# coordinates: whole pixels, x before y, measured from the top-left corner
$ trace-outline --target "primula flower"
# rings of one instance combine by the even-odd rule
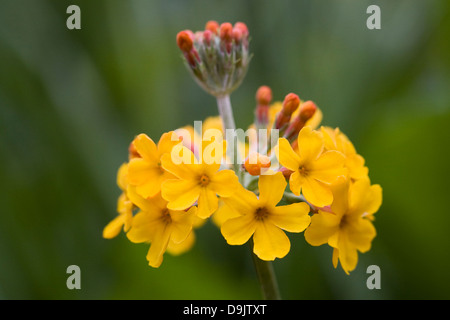
[[[233,245],[241,245],[245,243],[253,236],[254,248],[254,252],[261,260],[272,260],[283,257],[290,251],[290,242],[283,230],[290,232],[302,232],[310,224],[310,218],[308,214],[310,209],[308,205],[304,202],[281,206],[277,206],[283,196],[287,184],[281,172],[272,175],[260,176],[258,185],[260,193],[258,198],[253,192],[243,189],[239,190],[235,196],[222,199],[230,209],[235,211],[241,215],[238,217],[229,219],[222,224],[221,231],[228,244]]]
[[[324,207],[330,205],[333,200],[333,195],[330,189],[330,185],[341,175],[346,175],[347,170],[343,167],[345,159],[344,155],[340,152],[336,151],[329,151],[323,152],[324,146],[323,138],[321,132],[313,131],[308,125],[300,131],[297,141],[298,145],[298,150],[294,151],[287,139],[283,138],[279,138],[278,149],[278,157],[280,164],[293,172],[290,176],[289,182],[291,191],[297,196],[302,192],[307,201],[317,207]]]
[[[345,162],[344,166],[348,169],[348,173],[349,177],[355,180],[363,178],[368,175],[368,168],[364,165],[365,161],[363,157],[357,153],[355,147],[345,134],[341,132],[339,128],[333,129],[329,127],[321,127],[321,132],[323,133],[325,145],[325,150],[335,150],[339,151],[345,155]]]
[[[217,194],[221,197],[228,197],[232,195],[240,185],[236,175],[231,169],[219,170],[221,165],[217,161],[210,162],[203,158],[200,164],[196,159],[191,151],[183,147],[184,158],[191,161],[173,161],[172,157],[178,156],[174,153],[164,155],[161,160],[163,168],[174,175],[175,179],[165,181],[162,185],[162,197],[168,201],[168,208],[174,210],[183,210],[193,205],[198,201],[198,216],[203,219],[210,217],[213,212],[217,210],[218,206],[218,201]],[[219,150],[223,149],[222,144],[217,143],[213,149]]]
[[[174,137],[173,132],[169,132],[162,135],[157,146],[151,138],[144,134],[140,134],[134,139],[133,144],[136,150],[141,157],[132,159],[129,163],[128,174],[128,180],[130,185],[136,186],[136,192],[140,195],[145,198],[154,196],[161,191],[161,183],[168,179],[174,179],[173,175],[163,169],[161,165],[161,156],[166,153],[170,153],[173,147],[181,142],[179,140],[173,141]]]
[[[378,185],[370,185],[370,181],[367,177],[359,180],[353,183],[346,179],[341,177],[332,187],[334,196],[334,200],[329,210],[319,210],[318,214],[312,216],[311,224],[305,232],[305,238],[308,243],[314,246],[318,246],[327,243],[333,248],[333,252],[332,261],[335,269],[339,260],[343,269],[348,275],[350,271],[355,269],[358,259],[357,250],[362,253],[366,252],[370,249],[372,241],[376,235],[376,230],[371,222],[373,215],[380,208],[382,201],[382,188]]]
[[[126,232],[130,229],[133,215],[132,211],[133,209],[133,204],[130,200],[127,195],[127,188],[128,184],[127,179],[128,164],[124,162],[120,167],[118,171],[117,178],[117,184],[122,191],[121,195],[119,196],[117,204],[117,211],[119,215],[106,225],[103,231],[103,237],[107,239],[111,239],[115,237],[119,234],[122,229]]]
[[[193,206],[186,211],[180,211],[172,210],[167,208],[167,202],[158,194],[152,198],[143,199],[131,188],[129,192],[130,199],[141,209],[133,218],[131,228],[127,235],[128,239],[134,243],[151,242],[147,257],[149,265],[156,268],[160,266],[163,260],[163,256],[170,242],[179,244],[186,240],[191,232],[195,215],[197,208]]]

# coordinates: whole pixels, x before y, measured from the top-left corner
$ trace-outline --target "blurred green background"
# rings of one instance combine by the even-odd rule
[[[290,235],[292,247],[287,257],[274,263],[283,299],[450,299],[450,212],[448,204],[450,118],[450,2],[412,0],[390,1],[193,1],[99,0],[93,1],[37,0],[0,0],[0,299],[261,299],[248,247],[227,245],[216,227],[210,222],[197,232],[197,243],[191,251],[178,257],[166,256],[160,269],[148,268],[145,256],[149,246],[131,244],[123,234],[112,240],[102,240],[102,229],[116,214],[116,200],[120,192],[116,184],[116,170],[127,158],[128,143],[141,131],[157,140],[162,133],[218,113],[214,99],[202,91],[190,77],[182,62],[175,40],[176,33],[183,29],[201,30],[208,20],[246,22],[251,32],[251,48],[254,56],[245,82],[231,97],[238,126],[246,128],[253,121],[254,93],[263,83],[272,87],[275,99],[280,100],[289,92],[295,92],[303,99],[314,100],[324,112],[323,124],[342,128],[366,160],[372,182],[383,186],[383,204],[376,216],[377,235],[370,252],[360,256],[357,268],[349,277],[340,268],[334,269],[331,262],[331,250],[328,246],[312,247],[305,242],[303,234]],[[81,267],[81,290],[68,290],[66,268],[73,263]],[[81,7],[81,30],[68,30],[66,9],[72,3]],[[366,9],[372,3],[381,7],[381,30],[368,30]],[[366,268],[373,264],[381,267],[381,290],[368,290]]]

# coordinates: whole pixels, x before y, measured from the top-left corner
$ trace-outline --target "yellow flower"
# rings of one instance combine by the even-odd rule
[[[193,207],[186,211],[178,211],[167,209],[167,202],[158,193],[155,197],[144,199],[139,196],[133,188],[129,188],[129,195],[132,200],[141,210],[133,217],[131,228],[127,235],[128,239],[134,243],[151,242],[147,257],[149,265],[156,268],[160,266],[163,260],[163,256],[168,247],[169,243],[180,244],[188,238],[192,230],[193,222],[197,208]]]
[[[309,207],[306,203],[299,203],[283,206],[276,206],[282,198],[287,184],[281,172],[272,175],[264,175],[259,178],[259,189],[260,193],[259,198],[252,192],[242,188],[232,197],[223,199],[226,205],[233,210],[239,213],[239,217],[229,219],[222,224],[221,231],[228,244],[233,245],[241,245],[245,243],[253,236],[254,248],[254,252],[261,260],[273,260],[276,258],[282,258],[290,251],[290,242],[283,230],[290,232],[302,232],[310,224]]]
[[[162,197],[168,201],[168,208],[172,210],[183,210],[193,205],[198,201],[198,216],[203,219],[207,218],[218,209],[218,200],[217,195],[224,197],[228,197],[232,195],[240,185],[236,174],[231,170],[220,170],[220,162],[203,161],[198,163],[191,151],[182,146],[183,158],[191,161],[173,161],[172,157],[177,156],[174,154],[167,154],[162,157],[162,164],[163,168],[174,175],[177,179],[166,180],[162,185]],[[222,144],[218,144],[214,149],[219,150],[222,148]]]
[[[357,251],[363,253],[370,250],[372,241],[376,235],[376,231],[371,221],[375,212],[377,212],[382,202],[382,188],[378,185],[370,185],[370,180],[367,178],[363,178],[353,183],[344,178],[340,178],[332,187],[334,196],[334,200],[329,211],[319,210],[319,213],[312,216],[311,224],[305,232],[305,238],[307,242],[314,246],[318,246],[327,243],[333,248],[333,255],[332,259],[335,269],[339,260],[343,269],[347,274],[356,268],[358,257]]]
[[[117,183],[122,192],[118,199],[117,207],[117,211],[119,214],[116,218],[109,222],[103,230],[103,237],[107,239],[111,239],[117,236],[120,232],[122,228],[126,233],[130,228],[133,215],[132,211],[133,209],[133,203],[129,199],[126,192],[128,184],[127,179],[128,164],[124,162],[120,167],[118,171],[117,178]]]
[[[329,127],[321,127],[321,132],[323,133],[325,145],[325,150],[335,150],[339,151],[345,155],[345,167],[348,168],[348,173],[349,177],[355,180],[363,178],[368,175],[368,168],[364,165],[365,161],[363,157],[357,153],[355,147],[345,134],[344,134],[337,128],[333,129]]]
[[[331,204],[333,200],[333,195],[330,189],[330,185],[341,175],[346,175],[347,171],[343,166],[345,159],[344,155],[340,152],[336,151],[329,151],[323,152],[324,146],[323,136],[320,132],[314,131],[309,126],[305,126],[300,132],[298,136],[298,150],[294,151],[288,141],[284,138],[279,139],[278,146],[278,157],[280,164],[292,171],[289,182],[291,191],[297,196],[302,192],[307,201],[317,207],[324,207]]]
[[[163,169],[161,165],[161,156],[166,153],[170,153],[174,146],[180,143],[180,141],[171,141],[177,135],[172,135],[173,132],[169,132],[162,135],[157,145],[147,135],[143,134],[138,135],[133,142],[135,148],[141,157],[132,159],[129,163],[128,176],[129,184],[135,186],[136,186],[136,192],[144,198],[155,196],[161,189],[161,185],[165,180],[174,178],[173,175]]]

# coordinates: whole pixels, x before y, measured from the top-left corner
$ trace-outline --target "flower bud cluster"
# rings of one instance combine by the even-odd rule
[[[249,32],[247,27],[243,22],[238,22],[233,25],[227,22],[220,24],[215,21],[210,21],[205,25],[205,30],[194,32],[187,30],[182,31],[177,34],[177,44],[182,52],[187,67],[190,71],[197,83],[207,92],[217,97],[229,94],[239,86],[246,74],[250,60],[249,49]]]

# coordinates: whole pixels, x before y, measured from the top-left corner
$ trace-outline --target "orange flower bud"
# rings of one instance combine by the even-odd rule
[[[225,22],[220,25],[220,38],[224,41],[228,42],[232,40],[232,32],[233,28],[231,24],[232,23]]]
[[[219,23],[217,21],[211,20],[206,23],[205,30],[209,30],[210,31],[214,34],[218,34],[219,28]]]
[[[261,86],[257,91],[256,96],[256,100],[258,104],[263,105],[269,105],[272,99],[272,90],[267,86]]]
[[[301,106],[300,110],[300,114],[299,116],[304,123],[310,119],[311,118],[312,118],[315,113],[317,109],[317,107],[315,103],[311,101],[305,101]]]
[[[243,35],[241,30],[239,29],[233,28],[232,32],[232,36],[235,41],[235,42],[239,44],[242,40]]]
[[[245,161],[244,166],[247,171],[250,175],[255,176],[257,176],[261,174],[261,170],[264,168],[268,168],[271,166],[271,162],[269,158],[266,156],[262,155],[258,153],[253,153],[249,155]]]
[[[291,175],[294,172],[284,167],[283,167],[278,171],[282,172],[283,176],[287,179],[289,179]]]
[[[245,23],[240,22],[236,22],[234,26],[234,29],[239,29],[241,32],[243,37],[247,37],[249,34],[248,28],[247,27]]]
[[[283,102],[283,113],[285,113],[287,115],[292,115],[292,113],[296,111],[300,104],[300,99],[297,95],[293,93],[289,93],[285,98]]]
[[[211,40],[213,37],[213,32],[209,30],[205,30],[203,33],[203,40],[205,44],[205,45],[210,46],[211,44]]]
[[[178,47],[184,52],[186,53],[191,51],[193,47],[193,35],[192,31],[188,30],[185,30],[178,33],[176,39]]]

